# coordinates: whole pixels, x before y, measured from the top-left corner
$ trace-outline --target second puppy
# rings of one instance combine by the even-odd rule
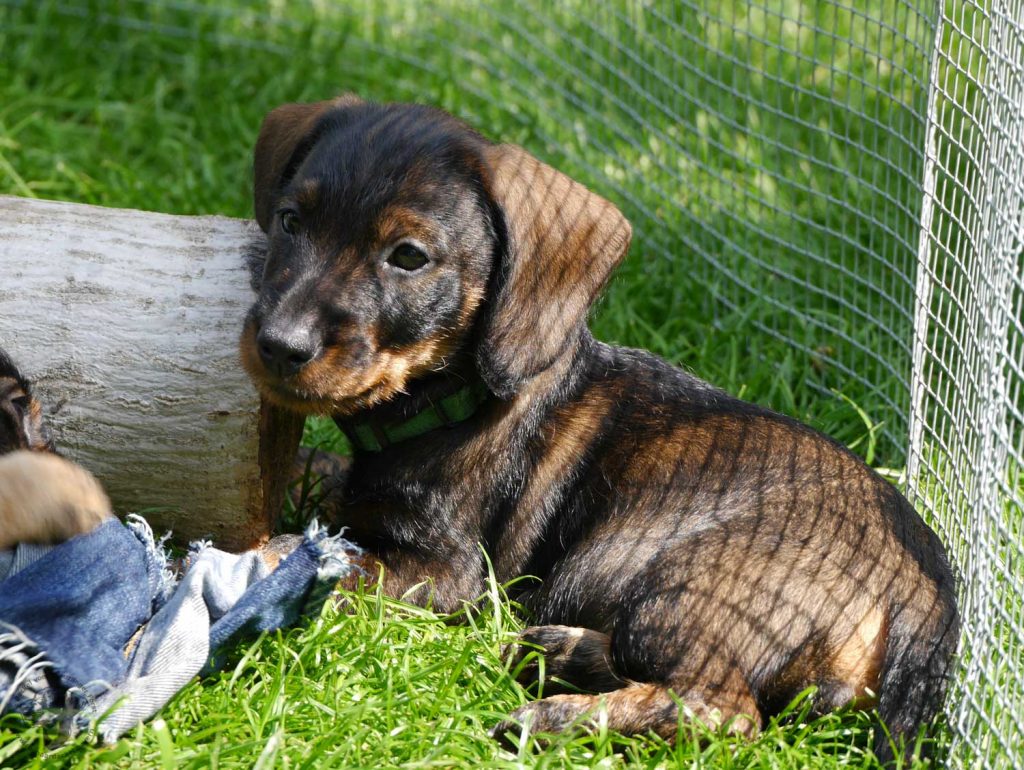
[[[31,385],[4,351],[0,349],[0,550],[11,548],[19,543],[56,543],[90,531],[112,515],[110,502],[100,484],[88,471],[56,455],[51,434],[43,420],[41,406],[32,393]]]

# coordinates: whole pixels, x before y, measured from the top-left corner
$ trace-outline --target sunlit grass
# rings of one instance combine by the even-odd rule
[[[378,593],[347,595],[341,609],[329,607],[306,627],[268,636],[239,650],[223,673],[188,685],[157,718],[109,747],[95,746],[87,735],[59,744],[53,733],[11,717],[0,721],[0,765],[29,767],[104,765],[183,768],[272,766],[313,767],[473,766],[503,768],[526,767],[696,766],[734,768],[875,767],[868,745],[874,725],[868,715],[852,711],[809,720],[807,698],[800,699],[753,742],[682,724],[675,746],[653,737],[627,739],[608,732],[550,737],[542,748],[531,737],[513,752],[500,749],[487,730],[529,697],[513,680],[500,654],[521,626],[497,588],[493,588],[476,606],[453,619],[384,598]]]

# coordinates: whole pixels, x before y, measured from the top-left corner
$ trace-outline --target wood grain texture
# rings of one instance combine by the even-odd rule
[[[259,398],[239,364],[237,344],[244,314],[254,298],[243,252],[257,231],[250,222],[219,217],[187,217],[0,196],[0,343],[35,383],[61,451],[93,472],[106,487],[117,512],[142,511],[157,530],[171,527],[177,541],[207,536],[223,547],[242,548],[266,538],[285,485],[280,477],[287,472],[298,435],[294,417],[261,418]],[[261,474],[261,423],[273,433],[264,437]]]

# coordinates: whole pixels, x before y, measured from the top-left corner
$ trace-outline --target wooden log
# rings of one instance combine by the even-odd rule
[[[91,470],[104,484],[118,512],[141,511],[157,530],[172,528],[176,540],[210,537],[221,547],[239,549],[264,541],[280,508],[290,461],[301,435],[302,419],[262,404],[239,362],[237,343],[244,315],[254,297],[245,260],[246,245],[258,234],[253,223],[221,217],[187,217],[0,196],[0,343],[34,382],[61,452]]]

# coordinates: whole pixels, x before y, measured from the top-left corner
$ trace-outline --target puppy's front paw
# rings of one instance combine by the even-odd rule
[[[295,534],[284,534],[274,538],[260,548],[260,555],[271,571],[276,570],[280,563],[302,544],[303,536]]]

